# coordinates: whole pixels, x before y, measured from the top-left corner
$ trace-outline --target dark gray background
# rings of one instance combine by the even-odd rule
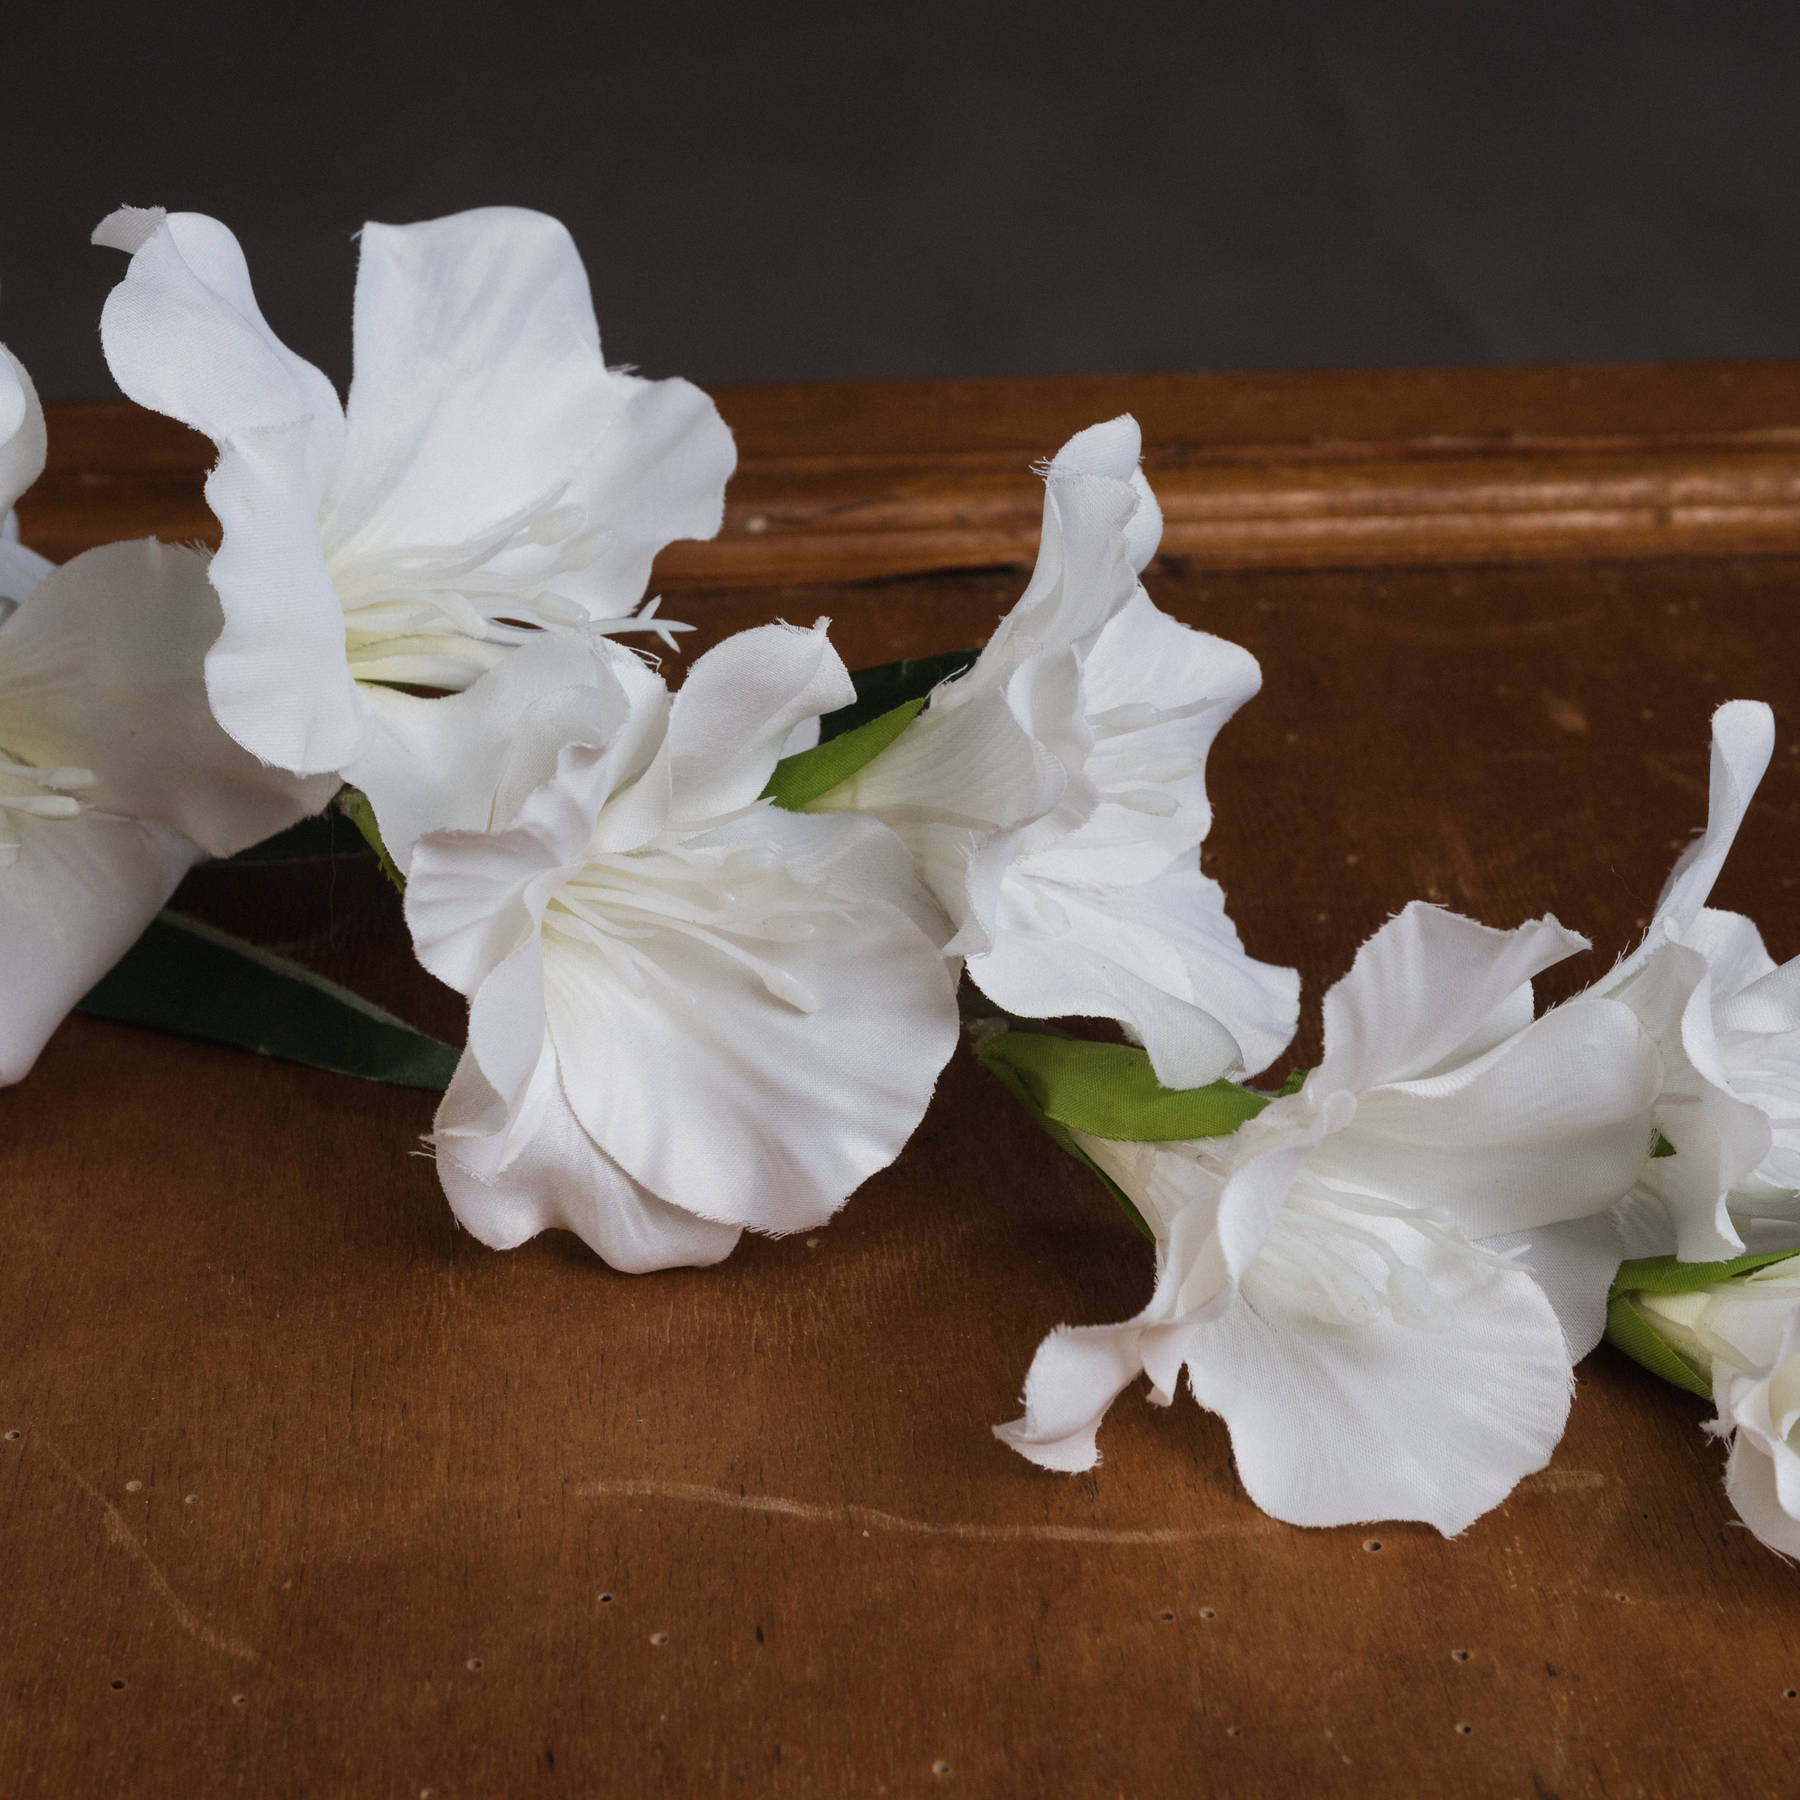
[[[588,258],[609,359],[707,380],[1800,355],[1800,0],[1145,0],[1141,3],[699,5],[690,0],[502,7],[472,1],[285,8],[243,1],[124,10],[45,4],[0,11],[7,177],[0,184],[0,330],[53,398],[110,393],[94,323],[119,259],[84,243],[96,219],[121,201],[213,211],[239,231],[273,326],[342,381],[348,374],[353,231],[366,216],[400,222],[496,201],[538,206],[566,220]]]

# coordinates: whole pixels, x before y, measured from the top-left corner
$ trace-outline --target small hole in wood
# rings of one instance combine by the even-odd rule
[[[1379,1552],[1382,1548],[1382,1540],[1371,1538],[1363,1542],[1363,1549],[1369,1553]]]
[[[1784,1698],[1790,1700],[1800,1697],[1800,1692],[1793,1688],[1784,1689]]]
[[[132,1493],[142,1492],[144,1484],[141,1480],[130,1480],[125,1485],[125,1491]]]
[[[1618,1602],[1623,1602],[1627,1601],[1628,1596],[1623,1592],[1615,1594],[1614,1598]]]
[[[248,1696],[244,1694],[237,1694],[232,1697],[232,1704],[236,1706],[243,1706],[247,1704]]]
[[[1472,1725],[1465,1723],[1460,1723],[1455,1726],[1456,1732],[1460,1735],[1468,1735],[1472,1734],[1473,1729]]]
[[[1241,1726],[1233,1726],[1228,1729],[1228,1735],[1235,1737],[1241,1737],[1243,1733]]]
[[[198,1504],[200,1496],[197,1494],[189,1494],[184,1497],[184,1504],[190,1506]]]
[[[951,1766],[947,1761],[939,1760],[932,1763],[932,1773],[939,1777],[947,1776],[951,1771]]]
[[[610,1604],[613,1600],[614,1596],[609,1592],[603,1592],[598,1596],[600,1604]]]
[[[466,1667],[473,1672],[479,1672],[485,1667],[484,1660],[480,1657],[472,1657],[467,1660]]]
[[[8,1430],[4,1435],[7,1442],[18,1441],[22,1435],[21,1431],[17,1429]]]
[[[1169,1610],[1164,1610],[1160,1612],[1159,1617],[1163,1622],[1169,1622],[1173,1620],[1175,1616],[1173,1612]]]
[[[114,1679],[110,1685],[114,1691],[122,1691],[126,1686],[125,1681],[121,1679]]]
[[[669,1641],[669,1634],[665,1632],[652,1633],[649,1641],[656,1646],[666,1646]]]
[[[1456,1649],[1451,1652],[1452,1659],[1460,1663],[1470,1660],[1471,1652],[1465,1649]]]
[[[1210,1608],[1202,1608],[1199,1616],[1204,1620],[1211,1620],[1216,1617],[1216,1613],[1214,1609]]]

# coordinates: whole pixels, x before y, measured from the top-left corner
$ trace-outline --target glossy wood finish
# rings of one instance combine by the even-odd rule
[[[1224,1428],[1185,1399],[1163,1412],[1130,1395],[1112,1409],[1100,1469],[1077,1480],[1038,1472],[991,1439],[1046,1328],[1134,1311],[1151,1277],[1144,1244],[967,1057],[957,1057],[915,1142],[820,1234],[749,1244],[721,1270],[623,1279],[558,1237],[497,1257],[455,1230],[417,1144],[430,1099],[76,1019],[0,1108],[9,1231],[0,1298],[0,1795],[954,1794],[1643,1796],[1794,1792],[1800,1781],[1800,1579],[1733,1524],[1700,1405],[1604,1350],[1588,1361],[1556,1460],[1456,1543],[1412,1525],[1301,1532],[1263,1518],[1236,1485]],[[1256,652],[1266,689],[1219,740],[1209,857],[1253,951],[1301,965],[1312,1001],[1387,913],[1422,894],[1504,926],[1552,908],[1596,947],[1548,983],[1553,997],[1593,978],[1639,931],[1673,854],[1705,814],[1708,711],[1739,693],[1775,703],[1781,748],[1717,897],[1758,917],[1776,956],[1800,953],[1800,555],[1454,568],[1159,570],[1150,579],[1163,606]],[[335,866],[201,870],[184,903],[307,959],[438,1030],[454,1030],[458,1004],[412,966],[380,878],[355,858]],[[852,664],[975,641],[1017,593],[1016,575],[962,571],[866,584],[695,586],[680,596],[703,641],[767,618],[828,615]],[[120,462],[82,528],[186,530],[171,471]],[[1505,377],[1442,378],[1409,432],[1500,417]],[[832,390],[788,392],[785,443],[848,456]],[[1409,378],[1345,377],[1344,419],[1393,423]],[[1015,431],[1053,449],[1064,386],[1019,387]],[[1516,428],[1560,433],[1571,421],[1522,376]],[[1649,430],[1618,397],[1580,429]],[[985,455],[1001,424],[964,436]]]
[[[1723,364],[1676,367],[984,380],[720,389],[719,404],[738,435],[741,459],[722,532],[712,543],[673,545],[658,564],[661,585],[868,579],[938,569],[1028,564],[1035,550],[1041,494],[1029,468],[1083,425],[1128,410],[1140,417],[1165,518],[1164,566],[1301,568],[1785,552],[1800,545],[1800,375],[1793,364]],[[27,504],[28,523],[48,555],[85,545],[103,516],[111,537],[152,530],[210,540],[214,528],[197,486],[211,447],[180,427],[120,404],[64,408],[48,472]]]

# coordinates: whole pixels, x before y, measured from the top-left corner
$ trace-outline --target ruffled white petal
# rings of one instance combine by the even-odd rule
[[[1245,955],[1217,884],[1191,866],[1172,868],[1154,880],[1106,892],[1011,876],[1003,883],[992,949],[969,955],[968,976],[1000,1007],[1024,1017],[1100,1016],[1125,1022],[1143,1043],[1160,1083],[1175,1088],[1198,1087],[1229,1073],[1255,1074],[1276,1058],[1292,1036],[1298,1012],[1298,972],[1256,961]]]
[[[94,242],[127,251],[132,260],[102,309],[101,338],[108,365],[123,391],[140,404],[176,418],[224,445],[266,430],[306,425],[309,448],[301,466],[321,490],[343,445],[343,416],[336,392],[321,371],[283,346],[264,319],[256,301],[241,248],[228,228],[206,215],[127,208],[108,216],[94,232]]]
[[[701,837],[583,872],[610,885],[607,914],[632,934],[599,944],[577,932],[546,929],[545,983],[550,1026],[571,1104],[592,1139],[648,1190],[703,1217],[780,1233],[819,1224],[863,1181],[893,1159],[916,1125],[958,1031],[951,976],[934,946],[897,907],[842,898],[826,884],[800,883],[783,863],[787,845],[805,846],[815,873],[822,844],[837,822],[764,810]]]
[[[462,692],[429,699],[377,687],[365,691],[370,725],[360,754],[345,770],[345,778],[368,794],[386,846],[403,875],[410,870],[414,843],[427,833],[444,830],[492,831],[510,825],[531,794],[552,777],[559,753],[568,745],[598,746],[606,751],[591,777],[601,796],[638,778],[654,752],[668,706],[661,680],[623,646],[589,632],[559,631],[537,634]]]
[[[1609,1292],[1625,1252],[1618,1221],[1611,1211],[1482,1241],[1482,1249],[1513,1258],[1516,1266],[1531,1277],[1545,1294],[1563,1329],[1571,1363],[1578,1363],[1600,1343],[1605,1331]]]
[[[799,724],[854,702],[855,689],[820,620],[810,631],[778,623],[737,633],[697,659],[674,697],[661,757],[667,763],[671,821],[676,824],[719,819],[755,803],[772,774],[788,737]]]
[[[336,786],[334,777],[299,779],[262,765],[224,734],[208,709],[200,661],[219,624],[219,609],[201,553],[147,539],[90,549],[52,573],[0,630],[0,736],[8,753],[42,767],[73,766],[91,770],[99,779],[81,798],[103,811],[154,821],[192,840],[213,856],[228,856],[325,806]]]
[[[711,1266],[727,1257],[741,1235],[738,1227],[718,1224],[667,1204],[634,1182],[588,1139],[561,1091],[554,1057],[547,1052],[540,1062],[526,1106],[533,1125],[515,1156],[504,1159],[504,1137],[483,1125],[487,1111],[481,1075],[467,1056],[439,1111],[433,1136],[440,1179],[455,1216],[480,1241],[495,1249],[511,1249],[548,1228],[572,1231],[614,1268],[631,1274],[681,1266]]]
[[[1474,1063],[1424,1079],[1363,1094],[1354,1130],[1332,1140],[1314,1162],[1320,1176],[1339,1185],[1416,1205],[1441,1205],[1470,1239],[1528,1229],[1605,1210],[1632,1185],[1649,1158],[1652,1112],[1663,1070],[1654,1046],[1628,1008],[1610,1001],[1586,999],[1556,1009]]]
[[[1708,822],[1703,833],[1680,855],[1659,899],[1650,937],[1660,937],[1659,927],[1685,932],[1705,905],[1773,751],[1774,728],[1772,711],[1762,702],[1731,701],[1718,708],[1712,720],[1712,756]]]
[[[1547,916],[1508,932],[1489,928],[1438,907],[1414,901],[1360,948],[1349,973],[1329,990],[1324,1001],[1325,1053],[1317,1078],[1328,1085],[1358,1088],[1421,1078],[1465,1060],[1470,1043],[1492,1044],[1494,1009],[1508,1006],[1508,1021],[1516,1018],[1518,990],[1544,969],[1586,946],[1588,941]]]
[[[36,480],[45,465],[47,443],[44,417],[36,390],[22,363],[0,344],[0,518],[10,513],[15,503]]]
[[[1143,1371],[1142,1326],[1135,1322],[1124,1325],[1057,1327],[1040,1344],[1026,1378],[1022,1418],[993,1427],[995,1435],[1039,1467],[1070,1474],[1092,1468],[1100,1459],[1096,1438],[1098,1428],[1113,1400]]]
[[[201,854],[191,842],[155,824],[90,810],[67,820],[16,819],[12,825],[21,843],[16,859],[0,869],[0,1085],[20,1081],[64,1016],[130,947]]]
[[[1245,1304],[1196,1330],[1188,1352],[1188,1376],[1199,1401],[1226,1419],[1243,1484],[1259,1508],[1289,1523],[1323,1526],[1393,1519],[1420,1519],[1453,1536],[1503,1500],[1519,1480],[1548,1463],[1566,1420],[1573,1385],[1563,1333],[1549,1302],[1527,1275],[1472,1251],[1434,1256],[1429,1276],[1444,1301],[1445,1328],[1424,1331],[1384,1315],[1352,1330],[1321,1329],[1306,1317],[1267,1317]]]
[[[421,551],[462,543],[504,520],[533,514],[556,535],[584,541],[584,552],[548,577],[548,589],[598,619],[626,613],[642,596],[655,552],[677,538],[710,538],[722,520],[723,488],[736,462],[731,437],[708,397],[684,380],[651,381],[604,367],[586,273],[566,229],[547,215],[514,208],[484,208],[417,225],[364,227],[355,301],[356,371],[348,405],[349,437],[334,493],[328,533],[338,556],[386,558],[400,545]],[[541,582],[544,572],[530,542],[514,542],[484,573],[496,581]]]
[[[1753,1436],[1740,1431],[1734,1436],[1728,1460],[1725,1481],[1727,1495],[1742,1521],[1765,1546],[1789,1559],[1800,1559],[1800,1518],[1783,1504],[1780,1462],[1795,1458],[1795,1452],[1784,1444],[1775,1449]]]

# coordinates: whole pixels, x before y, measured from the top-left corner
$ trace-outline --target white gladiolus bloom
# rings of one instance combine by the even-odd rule
[[[57,569],[10,539],[0,543],[0,590],[11,584],[0,621],[0,1084],[22,1079],[65,1014],[131,945],[192,865],[206,855],[230,855],[325,804],[336,782],[299,780],[265,768],[222,733],[207,707],[200,662],[220,619],[201,554],[144,540],[90,550]],[[0,350],[0,423],[13,426],[0,448],[0,514],[5,514],[43,465],[43,417],[23,368]]]
[[[1229,1137],[1144,1145],[1080,1136],[1081,1146],[1130,1196],[1158,1237],[1158,1275],[1150,1305],[1125,1325],[1058,1328],[1039,1349],[1025,1386],[1025,1416],[998,1434],[1043,1467],[1078,1471],[1098,1459],[1094,1433],[1114,1396],[1142,1371],[1166,1404],[1185,1365],[1196,1398],[1226,1419],[1245,1488],[1267,1513],[1301,1525],[1418,1518],[1452,1535],[1502,1500],[1519,1479],[1546,1463],[1562,1431],[1572,1389],[1571,1354],[1552,1301],[1522,1265],[1493,1246],[1507,1235],[1601,1212],[1630,1185],[1647,1153],[1659,1058],[1631,1011],[1611,1001],[1585,999],[1532,1020],[1531,977],[1584,944],[1550,918],[1503,932],[1415,903],[1377,932],[1324,1001],[1325,1057],[1294,1096],[1279,1098]]]
[[[925,880],[957,928],[949,949],[964,956],[971,980],[999,1006],[1021,1017],[1098,1016],[1121,1021],[1145,1047],[1160,1082],[1183,1089],[1267,1067],[1291,1038],[1299,1006],[1297,973],[1249,959],[1226,913],[1220,887],[1200,872],[1199,846],[1212,822],[1203,769],[1216,732],[1260,685],[1259,665],[1241,648],[1182,625],[1156,609],[1137,578],[1160,539],[1161,513],[1140,470],[1137,423],[1127,415],[1077,434],[1047,467],[1043,539],[1032,581],[971,670],[935,690],[926,709],[889,748],[808,810],[860,810],[886,822],[906,841]]]
[[[945,927],[896,838],[873,820],[784,813],[759,797],[794,726],[853,698],[849,679],[823,631],[771,626],[737,635],[698,660],[675,695],[633,654],[591,633],[528,646],[467,693],[440,701],[457,755],[434,800],[439,826],[415,842],[405,908],[421,961],[471,1000],[468,1047],[438,1114],[433,1137],[442,1181],[459,1220],[488,1245],[508,1248],[551,1226],[573,1230],[613,1266],[634,1271],[719,1261],[745,1227],[781,1233],[818,1225],[911,1136],[958,1034],[954,968],[937,950]]]
[[[365,226],[355,293],[355,377],[346,408],[321,372],[286,348],[261,317],[237,239],[208,216],[126,208],[101,223],[95,240],[131,253],[129,269],[106,303],[101,334],[111,371],[129,397],[205,432],[221,451],[206,491],[224,536],[211,568],[225,623],[205,662],[208,693],[224,729],[265,761],[302,772],[345,771],[384,812],[401,753],[357,766],[395,713],[404,738],[409,701],[384,683],[461,690],[539,628],[589,621],[616,629],[652,628],[636,613],[655,553],[671,539],[713,535],[736,452],[710,400],[683,380],[649,381],[604,366],[585,272],[564,227],[542,214],[494,207],[409,226]]]
[[[1710,1429],[1731,1442],[1726,1479],[1727,1493],[1743,1521],[1764,1544],[1788,1557],[1800,1557],[1800,1267],[1784,1261],[1708,1288],[1677,1294],[1634,1292],[1632,1302],[1652,1319],[1659,1332],[1702,1368],[1710,1368],[1718,1417]]]
[[[1592,991],[1630,1005],[1659,1044],[1666,1073],[1655,1119],[1676,1153],[1649,1163],[1624,1213],[1631,1255],[1674,1253],[1688,1261],[1719,1261],[1744,1253],[1749,1230],[1756,1248],[1774,1247],[1772,1233],[1786,1229],[1785,1245],[1797,1242],[1792,1228],[1752,1223],[1795,1218],[1800,1180],[1800,958],[1777,967],[1749,918],[1705,906],[1772,752],[1774,720],[1763,703],[1735,701],[1720,707],[1713,720],[1711,791],[1707,828],[1681,856],[1668,880],[1643,945]]]

